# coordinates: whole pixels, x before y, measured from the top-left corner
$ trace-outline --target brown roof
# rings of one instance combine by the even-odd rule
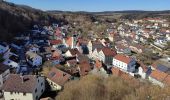
[[[71,77],[71,75],[60,70],[54,67],[53,67],[49,73],[48,72],[47,78],[59,85],[63,86],[68,80],[69,82],[69,80]]]
[[[9,66],[5,65],[1,63],[0,64],[0,74],[4,73],[5,71],[9,69]]]
[[[127,64],[131,61],[131,58],[121,54],[117,54],[114,58]]]
[[[17,74],[10,74],[3,87],[4,92],[5,91],[14,92],[22,92],[29,93],[33,93],[33,91],[34,91],[36,87],[35,87],[38,81],[37,80],[37,76],[31,75],[27,75],[21,76]],[[21,80],[24,79],[24,81]]]
[[[89,60],[88,56],[84,55],[79,55],[78,54],[77,59],[79,62],[79,63],[84,62],[89,62]]]
[[[80,53],[77,48],[73,49],[69,49],[70,53],[73,55],[80,54]]]
[[[116,55],[116,51],[110,48],[105,47],[105,48],[102,49],[102,50],[106,57],[107,56],[115,56]]]
[[[79,64],[80,71],[80,75],[83,76],[88,74],[88,73],[91,69],[91,67],[89,63],[85,62]]]

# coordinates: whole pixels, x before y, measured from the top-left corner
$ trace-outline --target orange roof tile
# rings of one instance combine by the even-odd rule
[[[159,81],[162,81],[169,75],[165,73],[158,70],[153,70],[150,76],[153,78],[154,78]]]
[[[118,54],[113,58],[123,62],[128,64],[131,60],[131,58],[121,54]]]

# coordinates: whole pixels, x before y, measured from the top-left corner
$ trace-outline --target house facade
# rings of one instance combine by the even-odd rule
[[[99,53],[99,58],[104,64],[108,65],[112,65],[113,58],[116,54],[117,53],[113,50],[109,48],[105,48],[101,49],[101,51]]]
[[[3,87],[3,91],[5,100],[39,100],[40,96],[44,93],[45,89],[45,82],[44,77],[31,75],[26,75],[22,76],[17,74],[10,74],[8,78]]]
[[[119,68],[123,70],[123,71],[130,72],[134,72],[135,70],[136,65],[136,61],[133,59],[121,54],[117,54],[113,59],[113,64],[112,62],[113,66],[114,66]]]

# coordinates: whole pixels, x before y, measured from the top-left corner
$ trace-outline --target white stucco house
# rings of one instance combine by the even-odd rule
[[[2,87],[4,83],[7,79],[10,73],[9,67],[1,63],[0,64],[0,89]]]
[[[136,62],[135,60],[131,58],[121,54],[117,54],[113,59],[113,63],[112,63],[114,67],[118,67],[119,68],[123,71],[128,72],[135,72]]]
[[[39,100],[41,95],[44,93],[45,89],[45,81],[44,77],[32,75],[23,75],[25,76],[16,74],[10,74],[4,85],[2,89],[4,96],[5,100]]]
[[[29,64],[33,66],[38,66],[42,65],[42,57],[37,54],[33,52],[27,51],[26,54],[26,59]]]

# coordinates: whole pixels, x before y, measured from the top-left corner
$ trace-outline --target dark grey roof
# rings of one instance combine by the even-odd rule
[[[170,69],[170,68],[167,67],[163,65],[159,64],[157,65],[157,69],[163,72],[168,72]]]
[[[5,64],[0,63],[0,74],[1,74],[7,70],[8,68],[9,70],[9,66],[3,65]]]

